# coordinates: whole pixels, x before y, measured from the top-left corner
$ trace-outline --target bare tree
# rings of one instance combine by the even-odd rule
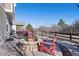
[[[74,32],[79,33],[79,19],[77,19],[72,26],[73,26],[74,30]]]

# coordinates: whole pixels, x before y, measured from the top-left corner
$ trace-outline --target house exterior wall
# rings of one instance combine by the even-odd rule
[[[6,39],[7,34],[6,33],[6,26],[7,14],[6,16],[5,11],[1,5],[0,6],[0,44],[2,44]]]
[[[25,23],[26,22],[16,21],[14,20],[13,22],[12,29],[16,31],[20,30],[24,30],[26,28]]]
[[[10,37],[10,32],[12,28],[12,22],[14,20],[14,13],[13,12],[10,12],[5,10],[6,8],[4,7],[4,5],[6,6],[7,4],[5,3],[5,4],[0,3],[0,43],[2,45],[5,42],[5,40]],[[9,7],[10,8],[9,4],[7,8]],[[12,5],[11,8],[12,8]],[[10,4],[10,3],[9,3]]]
[[[21,30],[23,30],[27,27],[24,25],[12,25],[12,29],[16,31]]]
[[[13,20],[15,20],[15,10],[16,4],[14,3],[2,3],[3,6],[5,10],[7,17],[8,20],[6,20],[8,27],[8,31],[10,34],[11,29],[12,31]]]
[[[3,6],[6,12],[9,12],[14,13],[15,9],[15,4],[13,3],[2,3]]]
[[[10,26],[9,22],[7,18],[6,23],[6,35],[7,33],[6,39],[8,39],[10,35],[11,28],[11,24]]]

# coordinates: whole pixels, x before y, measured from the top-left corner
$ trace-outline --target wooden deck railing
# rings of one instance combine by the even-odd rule
[[[71,42],[79,43],[79,33],[67,33],[55,32],[49,32],[48,35],[46,33],[47,36],[52,37],[54,36],[52,34],[54,33],[55,34],[57,39],[66,40],[73,41]]]

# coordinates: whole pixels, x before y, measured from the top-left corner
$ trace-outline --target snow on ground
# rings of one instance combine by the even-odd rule
[[[73,46],[76,44],[74,43],[72,43],[67,41],[57,40],[57,43],[61,44],[67,48],[69,48],[67,49],[71,52],[72,56],[79,56],[79,48],[77,46]]]

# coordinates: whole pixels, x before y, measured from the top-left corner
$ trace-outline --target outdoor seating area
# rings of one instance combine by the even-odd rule
[[[34,50],[35,51],[39,50],[38,49],[38,42],[37,38],[35,38],[32,32],[22,31],[18,31],[17,34],[17,40],[19,41],[17,45],[20,49],[23,54],[26,55],[26,53],[29,53]]]

